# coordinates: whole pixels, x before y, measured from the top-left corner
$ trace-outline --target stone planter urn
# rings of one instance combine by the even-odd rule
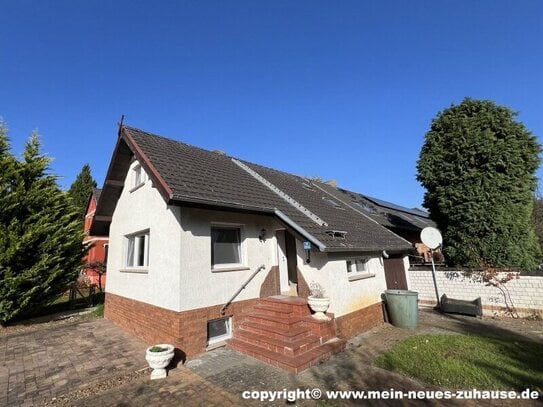
[[[174,346],[169,344],[159,344],[151,347],[147,348],[146,353],[146,359],[149,365],[153,370],[151,374],[151,380],[165,378],[167,375],[166,368],[171,361],[174,355]]]
[[[314,314],[312,314],[312,317],[318,320],[329,321],[330,319],[325,313],[329,307],[330,303],[330,299],[328,297],[324,297],[318,298],[320,297],[309,296],[307,299],[309,305]]]
[[[326,296],[325,291],[318,282],[310,282],[309,288],[310,294],[307,299],[309,306],[314,313],[312,317],[318,320],[329,321],[330,319],[325,313],[329,307],[330,303],[330,298]]]

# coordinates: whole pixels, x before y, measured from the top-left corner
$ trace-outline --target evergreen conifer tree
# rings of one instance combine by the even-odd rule
[[[85,164],[68,191],[68,193],[77,209],[80,219],[81,219],[85,216],[86,206],[93,190],[97,185],[91,174],[91,170],[89,164]]]
[[[53,299],[66,290],[76,277],[85,251],[82,242],[81,223],[76,211],[66,193],[57,188],[56,177],[47,173],[50,159],[41,154],[38,136],[34,133],[27,142],[22,160],[17,160],[9,151],[9,142],[5,126],[0,125],[0,323],[4,324]]]
[[[454,105],[438,114],[426,135],[417,165],[418,171],[417,178],[426,189],[423,205],[429,209],[431,217],[442,231],[444,239],[444,252],[447,262],[453,266],[484,267],[518,267],[525,270],[533,270],[538,262],[540,253],[531,218],[537,180],[535,174],[540,162],[539,155],[541,148],[535,136],[528,131],[523,124],[515,120],[516,113],[491,101],[466,98],[461,104]]]

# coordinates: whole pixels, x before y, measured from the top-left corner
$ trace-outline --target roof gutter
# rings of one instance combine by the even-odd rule
[[[352,247],[334,247],[329,249],[328,247],[327,252],[331,253],[352,252],[362,252],[371,253],[382,252],[384,248],[372,248],[364,249]],[[408,252],[412,249],[406,246],[405,248],[395,248],[393,249],[389,248],[385,248],[386,252],[390,254],[400,254]]]
[[[179,198],[174,197],[170,202],[199,204],[209,206],[242,210],[247,210],[275,215],[279,219],[313,244],[318,248],[321,253],[327,250],[326,246],[316,238],[277,208],[266,208],[256,207],[230,202],[230,203],[207,200],[199,198],[187,197],[177,197]]]
[[[306,230],[277,208],[272,209],[268,208],[257,207],[231,202],[220,202],[192,197],[174,197],[169,203],[171,204],[176,203],[198,204],[218,208],[225,208],[257,212],[274,215],[284,223],[309,241],[318,248],[320,252],[359,252],[363,251],[372,252],[379,252],[383,250],[382,248],[369,249],[353,248],[345,247],[329,248]],[[385,249],[390,253],[402,253],[408,251],[412,246],[406,246],[405,248]]]
[[[326,251],[326,246],[303,228],[296,223],[286,215],[278,209],[274,209],[274,214],[285,223],[316,246],[317,246],[320,252]]]
[[[248,211],[264,213],[269,214],[274,214],[274,208],[267,208],[259,207],[232,202],[220,202],[215,200],[193,197],[178,196],[174,195],[171,199],[167,201],[167,204],[190,204],[201,205],[207,207],[232,209]]]

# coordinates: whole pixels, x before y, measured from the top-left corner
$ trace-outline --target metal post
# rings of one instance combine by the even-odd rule
[[[438,291],[436,276],[435,264],[434,262],[433,255],[433,251],[434,250],[430,249],[431,256],[432,270],[432,274],[435,291],[437,302],[437,309],[439,309],[441,307],[440,303],[440,299]]]

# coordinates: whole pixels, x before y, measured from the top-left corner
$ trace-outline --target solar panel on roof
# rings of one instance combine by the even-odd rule
[[[400,211],[408,213],[413,215],[418,216],[428,217],[428,214],[421,210],[417,209],[408,208],[386,201],[375,198],[365,195],[364,196],[364,197],[378,205],[382,207],[383,207]]]

